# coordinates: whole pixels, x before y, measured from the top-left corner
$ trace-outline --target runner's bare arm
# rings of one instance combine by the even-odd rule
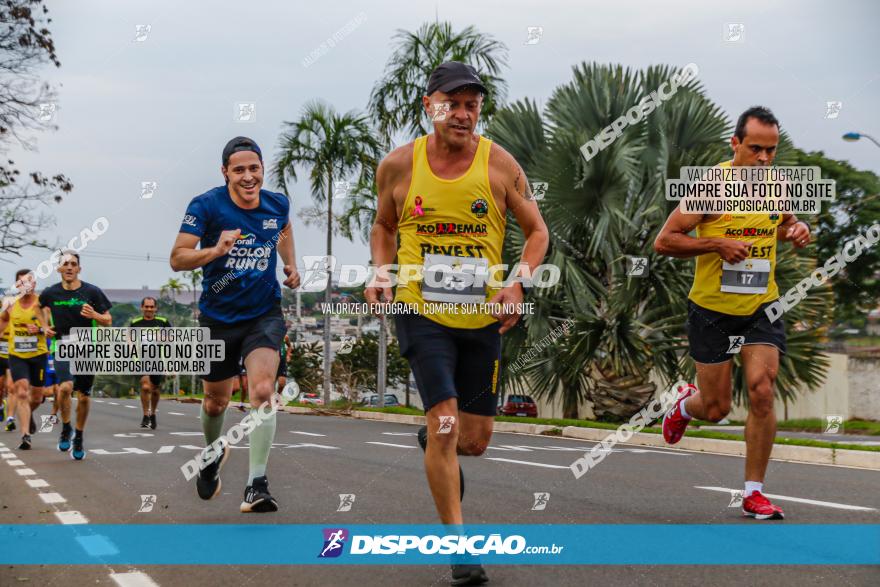
[[[507,209],[512,212],[524,234],[525,240],[517,275],[525,273],[524,265],[528,267],[528,276],[543,262],[549,243],[549,232],[538,207],[537,202],[532,196],[530,187],[524,170],[509,153],[499,148],[501,160],[505,161],[504,166],[508,171],[505,175],[505,201]]]
[[[278,253],[281,258],[284,265],[283,268],[286,278],[283,285],[293,289],[299,287],[300,281],[300,277],[296,267],[295,243],[294,243],[291,223],[288,221],[287,225],[283,228],[277,245]]]
[[[791,241],[796,248],[801,248],[810,243],[810,229],[808,224],[804,221],[798,220],[796,216],[792,214],[783,214],[783,220],[779,225],[777,229],[777,240],[782,241]]]
[[[734,239],[716,238],[702,238],[692,237],[688,234],[704,219],[704,215],[694,214],[685,214],[677,207],[670,215],[655,240],[654,249],[659,254],[676,258],[688,258],[709,253],[717,253],[726,261],[735,263],[741,261],[748,256],[749,244]]]
[[[392,298],[389,276],[381,268],[394,262],[397,244],[396,239],[398,223],[397,207],[393,197],[395,186],[400,179],[406,162],[403,149],[398,148],[387,155],[378,166],[376,175],[377,193],[378,194],[376,219],[371,230],[370,240],[371,260],[377,268],[375,277],[365,290],[365,297],[368,303],[390,302]],[[380,295],[384,298],[379,300]]]
[[[175,271],[184,271],[197,269],[219,257],[229,252],[240,234],[241,230],[225,230],[221,234],[217,244],[213,247],[205,249],[196,249],[201,237],[187,233],[179,233],[172,249],[170,257],[171,268]]]
[[[89,304],[84,304],[82,308],[81,315],[87,318],[95,320],[100,326],[111,326],[112,322],[112,317],[109,310],[103,313],[99,313]]]

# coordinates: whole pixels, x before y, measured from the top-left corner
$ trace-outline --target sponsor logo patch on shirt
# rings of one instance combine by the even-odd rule
[[[262,221],[262,227],[265,231],[265,229],[277,229],[278,227],[276,218],[269,218],[271,219],[266,219]]]

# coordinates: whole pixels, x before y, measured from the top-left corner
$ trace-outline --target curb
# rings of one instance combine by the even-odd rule
[[[770,459],[802,463],[828,465],[836,465],[880,471],[880,452],[774,444]],[[740,441],[691,437],[685,436],[674,448],[691,451],[745,457],[745,442]],[[425,425],[425,416],[420,416],[355,410],[351,412],[351,416],[358,419],[382,421],[404,424]],[[495,422],[493,428],[494,432],[540,435],[552,429],[559,429],[559,426],[510,422]],[[601,441],[616,431],[611,430],[570,426],[562,427],[562,437],[584,440]],[[622,444],[666,448],[672,448],[666,444],[661,435],[638,432]],[[286,412],[296,414],[315,414],[311,408],[295,407],[283,407]]]

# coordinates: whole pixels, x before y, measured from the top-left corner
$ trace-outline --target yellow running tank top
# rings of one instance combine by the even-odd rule
[[[703,308],[730,315],[744,316],[754,314],[761,305],[778,299],[779,293],[775,278],[778,225],[782,222],[782,214],[724,214],[715,220],[697,225],[697,238],[728,238],[750,243],[748,258],[735,265],[724,262],[717,253],[709,253],[697,256],[693,285],[688,298]],[[717,167],[731,167],[731,161],[721,163]]]
[[[398,284],[394,301],[408,304],[429,319],[449,327],[467,329],[482,328],[498,321],[480,304],[486,302],[497,293],[507,274],[499,267],[507,219],[499,211],[493,198],[489,181],[489,155],[492,141],[481,136],[470,168],[457,179],[444,179],[437,177],[429,166],[426,149],[428,136],[415,139],[411,182],[398,224],[400,244],[398,251]]]
[[[0,358],[8,358],[9,346],[9,338],[10,326],[8,325],[0,334]],[[0,376],[4,376],[1,373]]]
[[[23,308],[19,299],[8,310],[10,318],[10,324],[9,355],[20,358],[30,358],[48,353],[45,334],[29,334],[27,330],[27,324],[40,325],[38,318],[39,305],[35,296],[33,303],[28,308]]]
[[[8,358],[9,344],[9,335],[11,331],[11,324],[8,324],[6,328],[2,331],[0,331],[0,358]],[[4,311],[11,308],[12,304],[16,301],[14,297],[8,297],[4,296],[0,302],[0,315]],[[0,377],[6,376],[2,373],[0,373]]]

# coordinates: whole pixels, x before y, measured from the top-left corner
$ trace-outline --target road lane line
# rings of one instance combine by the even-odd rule
[[[5,459],[12,459],[16,458],[16,455],[10,452],[11,453],[4,453],[0,454],[0,458]]]
[[[183,416],[187,415],[186,414],[178,412],[168,412],[169,415]]]
[[[148,574],[138,571],[131,571],[133,572],[121,573],[112,573],[108,576],[120,587],[160,587]]]
[[[15,460],[8,460],[6,461],[8,465],[15,467],[22,466],[26,464],[22,461],[18,459],[13,459]]]
[[[21,476],[25,476],[36,475],[35,471],[29,468],[19,468],[15,469],[16,473]]]
[[[316,433],[301,431],[290,431],[291,433],[296,434],[311,436],[320,437],[326,437],[326,435],[324,434]]]
[[[39,497],[47,504],[64,503],[67,501],[63,496],[56,492],[51,492],[47,493],[38,493]]]
[[[838,503],[786,496],[775,494],[763,493],[766,497],[775,499],[781,501],[787,501],[837,509],[860,511],[876,511],[876,508],[865,507]],[[730,488],[707,486],[694,486],[695,488],[713,491],[723,492],[729,494],[735,490]]]
[[[132,409],[135,409],[135,406],[129,405],[125,405],[124,407]]]
[[[120,405],[116,402],[108,402],[110,406],[111,405],[118,405],[116,406]]]
[[[417,436],[417,433],[409,432],[385,432],[381,433],[384,435],[399,436],[413,436],[413,437]]]
[[[406,445],[390,443],[370,441],[367,441],[366,444],[380,445],[385,446],[404,448],[411,449],[417,447],[410,445]]]
[[[555,465],[525,461],[516,460],[503,458],[491,457],[485,457],[485,460],[497,461],[504,462],[527,465],[545,468],[561,469],[572,470],[567,466]]]
[[[88,519],[79,512],[77,511],[67,511],[63,512],[55,512],[55,515],[61,523],[66,525],[77,524],[88,524]]]
[[[49,485],[45,480],[41,479],[28,479],[26,481],[29,486],[33,488],[39,488],[48,487]]]

